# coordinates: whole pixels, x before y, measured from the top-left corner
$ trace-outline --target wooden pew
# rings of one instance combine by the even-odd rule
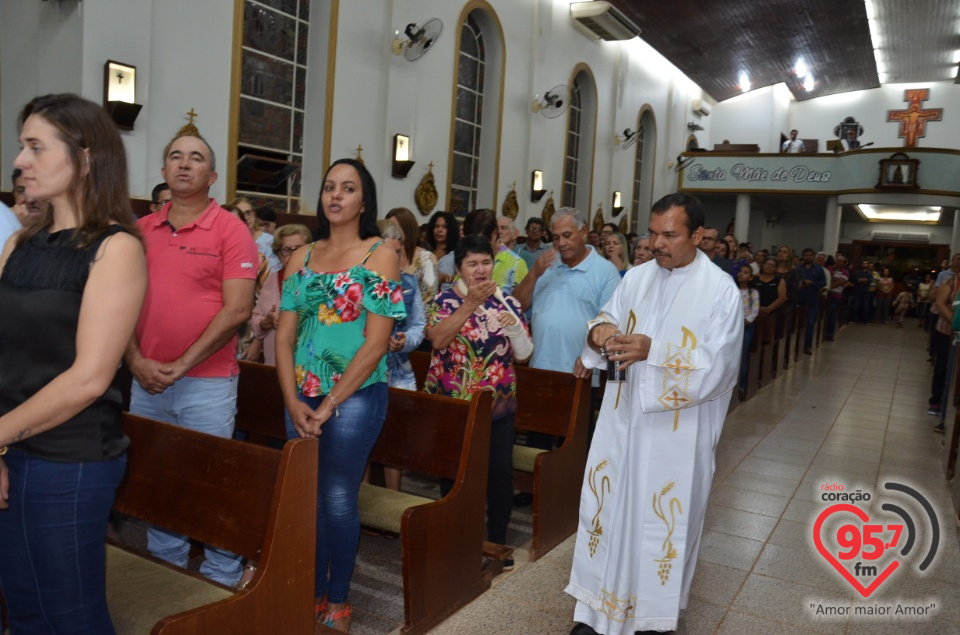
[[[774,353],[777,344],[775,322],[775,316],[771,314],[760,314],[757,319],[754,337],[758,337],[761,348],[758,378],[759,389],[765,387],[776,377],[776,369],[774,363]]]
[[[514,488],[533,495],[533,533],[528,560],[535,561],[562,542],[576,531],[579,517],[579,501],[587,455],[590,397],[590,379],[578,379],[571,374],[516,366],[518,407],[515,419],[515,429],[563,437],[560,447],[547,451],[515,445],[513,457],[514,465]]]
[[[212,633],[314,633],[314,611],[317,456],[317,441],[303,439],[290,442],[280,451],[204,434],[124,413],[124,429],[131,441],[126,475],[117,492],[115,510],[260,562],[255,576],[247,588],[237,592],[200,576],[113,543],[107,547],[107,594],[111,614],[118,634],[197,635]]]
[[[797,362],[803,357],[803,352],[806,329],[807,315],[806,306],[799,305],[793,308],[794,316],[795,331],[793,338],[793,350],[792,352],[794,361]]]
[[[756,394],[759,388],[759,379],[761,352],[762,348],[760,343],[761,337],[762,316],[758,315],[754,322],[754,328],[747,359],[747,373],[743,401],[747,401],[753,398]]]
[[[515,429],[564,438],[559,448],[548,451],[514,445],[514,488],[533,495],[533,531],[529,560],[537,560],[576,531],[579,511],[579,499],[587,455],[590,397],[589,379],[577,379],[572,374],[530,368],[523,365],[516,365],[518,407],[515,417]],[[423,386],[429,365],[430,354],[418,351],[409,354],[418,385]]]
[[[487,390],[468,401],[391,388],[386,422],[370,457],[371,462],[454,480],[453,490],[439,501],[366,484],[360,486],[360,521],[366,526],[401,534],[405,623],[401,630],[405,633],[425,633],[490,588],[494,570],[483,567],[486,493],[492,396]]]
[[[486,391],[471,401],[461,400],[390,388],[386,421],[369,459],[373,463],[454,480],[454,486],[448,495],[437,501],[404,492],[398,492],[362,483],[358,502],[362,525],[399,534],[402,548],[405,633],[424,633],[489,589],[496,566],[483,568],[486,490],[492,398]],[[274,367],[242,361],[238,392],[237,429],[251,433],[253,438],[285,439],[283,402]]]

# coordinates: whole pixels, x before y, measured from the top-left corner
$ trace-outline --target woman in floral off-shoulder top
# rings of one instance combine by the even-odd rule
[[[375,183],[363,165],[352,159],[342,159],[332,164],[324,177],[318,215],[319,239],[294,254],[287,267],[282,296],[276,342],[277,371],[287,410],[287,437],[320,437],[316,575],[317,619],[338,631],[348,631],[351,613],[347,598],[359,540],[358,490],[368,457],[381,429],[387,408],[386,354],[394,320],[405,317],[397,255],[379,239]]]

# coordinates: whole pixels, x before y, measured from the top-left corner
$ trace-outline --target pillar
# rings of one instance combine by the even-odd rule
[[[950,250],[951,254],[960,253],[960,209],[954,211],[953,224],[950,245]]]
[[[751,198],[749,194],[737,194],[735,217],[735,235],[740,242],[747,242],[750,220],[750,208]]]
[[[841,226],[841,207],[838,203],[838,198],[835,194],[827,197],[825,225],[822,245],[822,250],[828,254],[834,254],[838,249]]]

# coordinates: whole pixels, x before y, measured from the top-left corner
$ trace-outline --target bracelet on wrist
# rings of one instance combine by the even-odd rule
[[[325,397],[331,402],[335,416],[339,417],[339,405],[338,401],[334,398],[332,394],[329,394]]]

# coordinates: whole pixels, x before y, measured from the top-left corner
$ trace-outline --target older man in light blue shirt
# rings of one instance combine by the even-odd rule
[[[569,373],[573,372],[584,344],[588,321],[596,317],[600,310],[613,294],[621,279],[615,266],[596,252],[587,242],[587,227],[582,214],[574,208],[562,208],[556,211],[552,219],[551,230],[554,236],[553,247],[539,256],[525,279],[512,292],[526,311],[532,307],[532,327],[534,350],[530,363],[530,367]],[[548,450],[551,446],[552,438],[531,433],[528,437],[528,445]]]

